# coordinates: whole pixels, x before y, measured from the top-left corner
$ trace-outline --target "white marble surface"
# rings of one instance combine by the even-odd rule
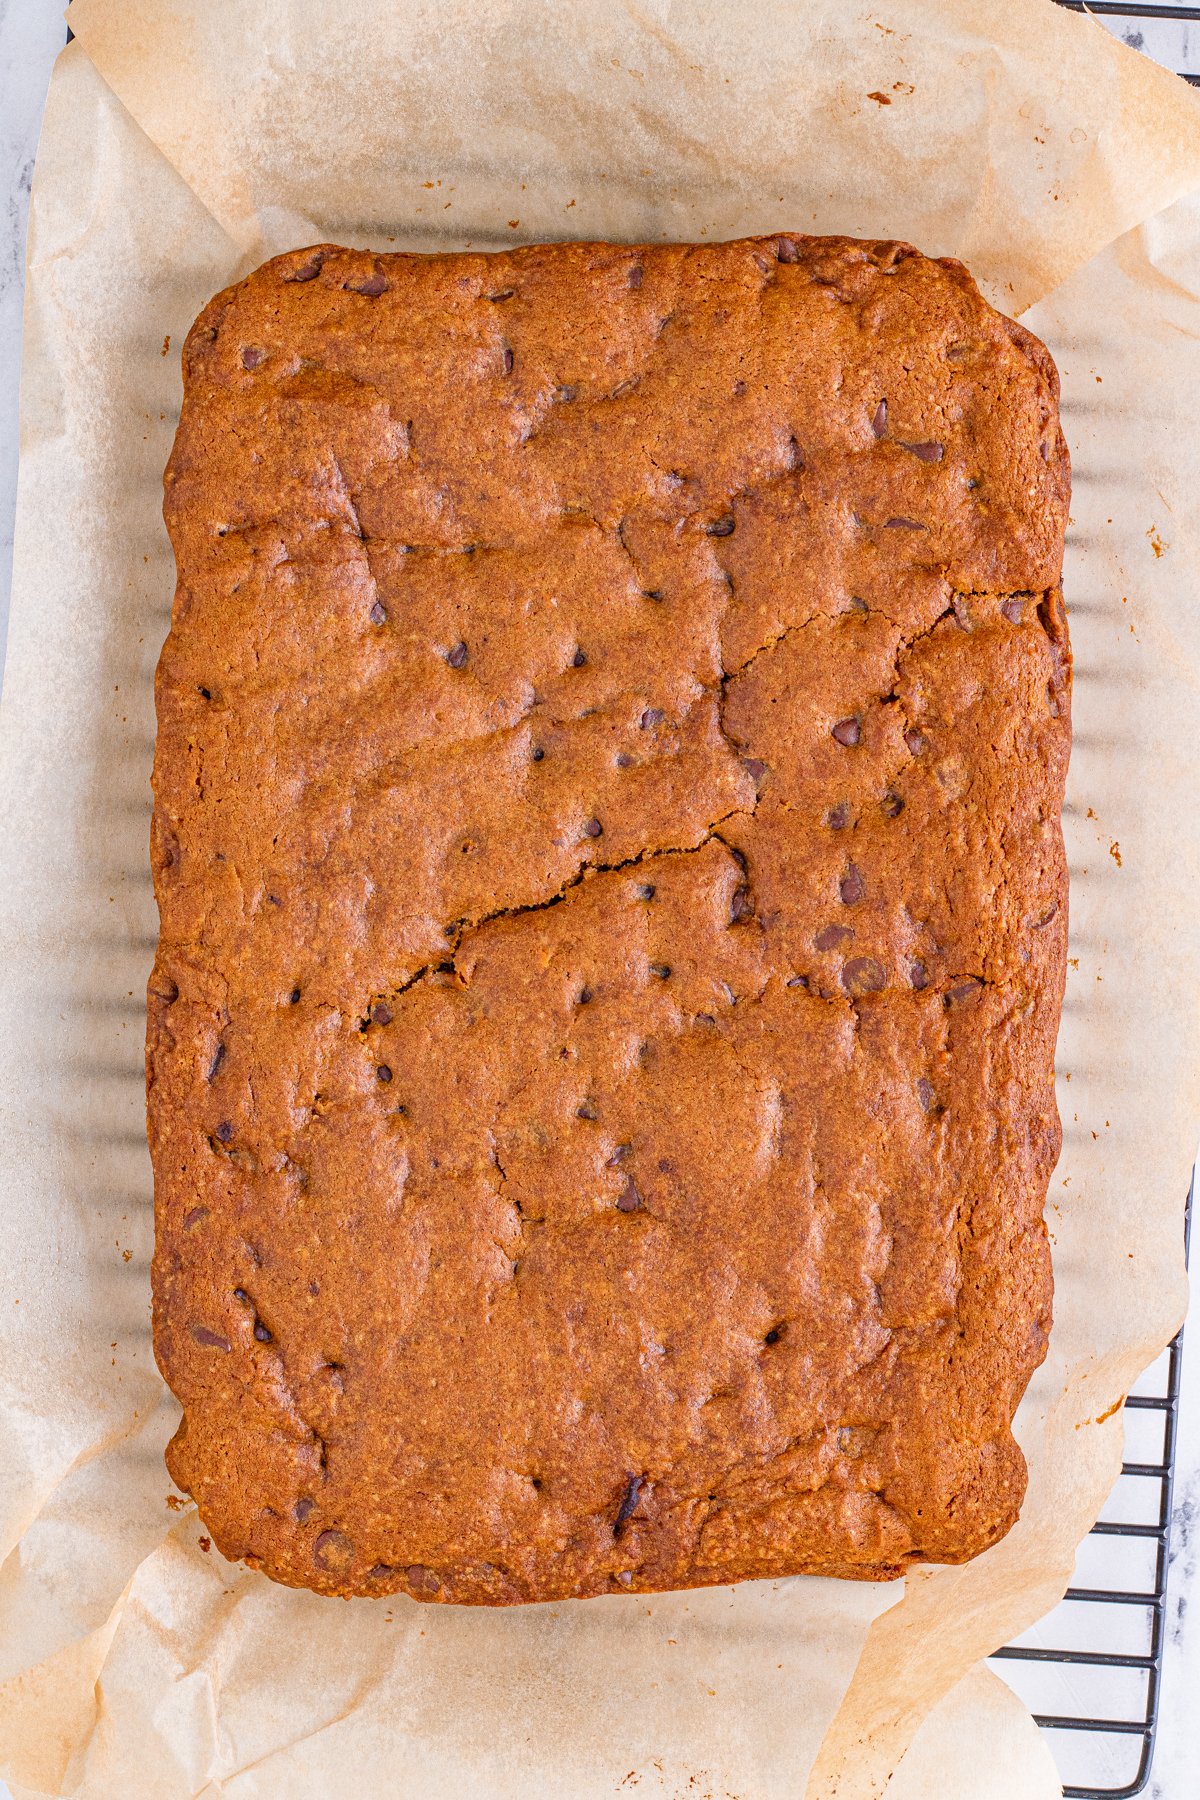
[[[0,175],[7,200],[0,223],[0,648],[6,631],[17,459],[17,415],[23,270],[28,194],[44,97],[53,61],[65,39],[61,10],[54,0],[0,0]],[[1168,1598],[1169,1605],[1158,1747],[1147,1793],[1157,1800],[1197,1800],[1200,1789],[1200,1342],[1195,1327],[1189,1355],[1185,1357]],[[1200,24],[1157,25],[1141,21],[1105,21],[1129,41],[1175,67],[1200,69]],[[1058,1710],[1054,1695],[1015,1677],[1014,1665],[998,1665],[1037,1709]],[[1054,1642],[1064,1622],[1054,1615],[1038,1629],[1039,1641]],[[1110,1741],[1113,1754],[1128,1755],[1130,1747]],[[1080,1649],[1090,1647],[1087,1636],[1072,1639]],[[1121,1695],[1109,1695],[1118,1709]]]

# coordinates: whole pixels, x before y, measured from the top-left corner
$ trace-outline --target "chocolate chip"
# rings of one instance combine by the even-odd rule
[[[205,686],[200,685],[197,690],[206,701],[211,701],[212,697],[211,691]]]
[[[510,346],[505,346],[502,353],[502,366],[505,374],[511,374],[514,364],[514,354]]]
[[[924,755],[929,746],[929,740],[920,730],[910,729],[904,732],[904,741],[911,755],[916,756]]]
[[[391,1023],[393,1017],[390,1007],[384,1002],[377,1002],[372,1005],[370,1017],[376,1025],[385,1026]]]
[[[886,434],[887,427],[888,409],[886,399],[881,399],[878,405],[872,420],[872,430],[878,440]]]
[[[1025,603],[1022,598],[1010,598],[1003,602],[1000,609],[1003,616],[1011,623],[1015,625],[1021,625]]]
[[[273,1341],[271,1332],[260,1319],[256,1319],[254,1324],[253,1331],[254,1336],[257,1341],[265,1343]]]
[[[230,1143],[234,1134],[233,1124],[226,1119],[217,1124],[214,1135],[220,1143],[226,1145]]]
[[[831,924],[822,928],[814,937],[814,945],[818,950],[825,951],[831,950],[852,939],[855,934],[851,927],[835,924]]]
[[[382,1581],[391,1578],[396,1572],[392,1566],[382,1562],[374,1564],[367,1572],[367,1579],[373,1581]]]
[[[946,992],[945,999],[947,1004],[960,1002],[976,993],[983,985],[981,978],[973,977],[958,984]]]
[[[849,960],[842,970],[841,981],[845,990],[853,996],[881,990],[885,984],[885,972],[879,962],[869,957],[859,957]]]
[[[626,1142],[615,1146],[608,1160],[608,1166],[612,1167],[619,1166],[628,1156],[631,1152],[633,1147],[631,1143]]]
[[[577,395],[577,389],[575,385],[559,385],[555,390],[555,397],[559,402],[569,403],[574,401]]]
[[[538,746],[533,748],[531,755],[531,760],[536,763],[544,760],[546,752],[542,747]]]
[[[577,1004],[581,1006],[589,1004],[594,997],[593,989],[585,985],[580,991],[577,998]]]
[[[643,883],[638,886],[636,892],[638,899],[645,901],[649,901],[654,898],[656,890],[654,885]]]
[[[579,668],[585,666],[588,660],[587,656],[582,648],[577,648],[574,653],[572,660],[572,667]]]
[[[207,1075],[208,1082],[213,1081],[220,1069],[226,1054],[226,1047],[222,1041],[218,1045]]]
[[[792,975],[787,980],[785,985],[790,989],[800,989],[807,990],[809,987],[809,982],[807,977],[802,975]]]
[[[937,1106],[937,1098],[935,1090],[931,1082],[925,1078],[920,1078],[916,1085],[917,1096],[922,1109],[927,1114],[936,1109],[941,1110]]]
[[[386,609],[380,601],[376,600],[370,608],[369,617],[372,623],[379,625],[386,621],[388,615]]]
[[[601,822],[596,818],[593,817],[586,822],[583,828],[585,835],[590,838],[597,838],[603,834],[603,828]]]
[[[1046,927],[1054,918],[1058,910],[1058,903],[1054,902],[1042,915],[1032,922],[1031,929],[1040,930]]]
[[[893,516],[886,521],[886,527],[915,531],[923,531],[928,528],[922,523],[903,516]]]
[[[774,1345],[779,1341],[782,1334],[783,1327],[772,1327],[764,1336],[764,1343],[768,1345]]]
[[[614,1537],[619,1536],[624,1525],[636,1509],[640,1495],[645,1485],[646,1478],[642,1475],[630,1475],[615,1518],[613,1530]]]
[[[236,1286],[233,1292],[234,1298],[243,1303],[250,1303],[250,1297],[245,1289]]]
[[[388,290],[390,285],[382,270],[376,268],[372,273],[358,281],[350,281],[344,284],[345,288],[362,296],[370,298],[378,297]]]
[[[190,1329],[191,1337],[200,1345],[220,1350],[226,1353],[231,1352],[231,1343],[225,1336],[201,1324],[193,1323]]]
[[[391,1082],[393,1078],[393,1072],[389,1065],[380,1063],[376,1068],[376,1074],[378,1081],[386,1084]]]
[[[446,659],[450,667],[456,670],[463,669],[468,659],[468,649],[466,643],[460,640],[452,648],[447,655]]]
[[[747,888],[743,886],[738,888],[733,895],[731,905],[731,924],[753,915],[753,904]]]
[[[302,1524],[307,1521],[315,1509],[315,1500],[302,1495],[295,1503],[293,1509],[293,1517],[297,1522]]]
[[[490,302],[499,303],[512,297],[514,292],[513,288],[508,288],[487,295],[486,297]]]
[[[742,767],[756,784],[761,783],[769,771],[768,766],[760,760],[751,758],[743,759]]]
[[[1051,451],[1051,446],[1049,441],[1043,441],[1040,445],[1040,453],[1043,460],[1048,463],[1050,459]]]
[[[436,1591],[440,1586],[440,1579],[433,1570],[423,1565],[415,1564],[407,1567],[405,1571],[405,1578],[410,1586],[429,1592]]]
[[[915,960],[910,967],[910,981],[913,989],[919,991],[924,989],[928,986],[929,978],[927,967],[923,961]]]
[[[665,714],[662,709],[652,707],[643,711],[640,720],[640,728],[645,729],[654,728],[664,720]]]
[[[657,963],[653,963],[649,965],[651,973],[661,980],[665,981],[670,977],[671,969],[669,965]]]
[[[893,791],[889,791],[884,796],[881,802],[881,809],[885,817],[890,819],[898,816],[904,808],[905,803],[903,798]]]
[[[799,261],[799,250],[795,242],[790,237],[780,237],[776,240],[775,251],[776,257],[779,262],[793,264]]]
[[[288,998],[291,1005],[296,1005],[300,1002],[301,996],[301,990],[298,986],[291,990]]]
[[[706,528],[709,536],[722,538],[732,534],[735,528],[735,517],[731,514],[726,514],[721,516]]]
[[[308,282],[319,276],[325,257],[323,250],[314,253],[288,273],[282,276],[282,281],[301,283]]]
[[[345,1533],[336,1529],[327,1529],[319,1534],[313,1545],[313,1558],[318,1567],[328,1572],[339,1574],[347,1570],[354,1557],[354,1545]]]
[[[839,884],[839,892],[842,903],[846,905],[856,904],[862,900],[865,890],[864,878],[857,866],[850,863]]]
[[[826,817],[826,822],[831,829],[838,830],[846,828],[850,821],[850,810],[849,803],[844,801],[836,804],[830,809]]]
[[[630,267],[627,276],[628,287],[635,290],[641,287],[644,277],[644,267],[640,264],[635,264]]]
[[[623,1190],[616,1200],[616,1208],[624,1213],[628,1213],[641,1209],[643,1205],[643,1198],[632,1176],[628,1176]]]
[[[901,443],[901,447],[923,462],[932,463],[940,461],[944,454],[944,448],[942,444],[935,442]]]
[[[209,1216],[209,1208],[202,1206],[197,1206],[190,1209],[183,1218],[183,1230],[189,1230],[193,1229]]]
[[[626,752],[619,752],[615,759],[616,767],[624,769],[633,766],[634,762],[634,758]]]
[[[858,717],[850,717],[838,721],[831,728],[831,734],[838,743],[846,747],[853,747],[859,745],[861,734],[861,725]]]
[[[576,1110],[576,1116],[581,1119],[590,1121],[594,1121],[599,1117],[593,1103],[589,1101],[585,1101]]]
[[[261,349],[253,347],[243,347],[241,354],[242,367],[247,370],[252,370],[259,366],[267,353]]]

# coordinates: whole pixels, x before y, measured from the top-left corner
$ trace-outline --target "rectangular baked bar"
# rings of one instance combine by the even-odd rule
[[[1051,1068],[1064,975],[1067,888],[1059,815],[1069,744],[1069,650],[1059,586],[1069,482],[1053,365],[1042,344],[984,303],[965,268],[897,244],[780,236],[714,245],[553,245],[493,255],[374,255],[326,246],[279,257],[209,303],[186,340],[184,409],[165,484],[179,588],[158,675],[153,866],[163,931],[149,997],[149,1119],[156,1180],[155,1339],[160,1366],[184,1409],[167,1461],[224,1554],[318,1591],[494,1604],[789,1575],[893,1576],[912,1560],[959,1562],[998,1540],[1017,1517],[1026,1475],[1009,1424],[1050,1327],[1051,1281],[1041,1206],[1060,1142]]]

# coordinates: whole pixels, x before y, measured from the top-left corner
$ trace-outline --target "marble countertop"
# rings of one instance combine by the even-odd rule
[[[7,622],[18,445],[17,416],[26,215],[40,119],[52,64],[65,39],[62,15],[54,0],[0,0],[0,174],[7,202],[0,216],[0,679]],[[1193,1343],[1184,1359],[1168,1594],[1168,1609],[1157,1752],[1146,1793],[1158,1800],[1192,1800],[1200,1791],[1200,1717],[1196,1698],[1200,1693],[1200,1336],[1193,1327]],[[1174,67],[1200,70],[1200,25],[1128,19],[1104,21],[1137,47]],[[1038,1710],[1058,1710],[1060,1701],[1030,1685],[1028,1667],[996,1665]],[[1072,1641],[1080,1648],[1111,1646],[1077,1636]],[[1122,1697],[1109,1689],[1109,1704],[1119,1710]],[[1141,1709],[1136,1684],[1130,1700],[1135,1713]],[[1043,1641],[1051,1642],[1052,1621],[1042,1626]],[[1128,1754],[1131,1747],[1114,1743],[1111,1751]],[[1131,1461],[1144,1454],[1131,1445]],[[1117,1540],[1092,1540],[1110,1546]]]

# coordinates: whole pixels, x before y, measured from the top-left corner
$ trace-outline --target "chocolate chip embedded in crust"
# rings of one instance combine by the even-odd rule
[[[247,370],[252,370],[259,366],[265,357],[266,352],[259,348],[247,346],[241,350],[241,360],[243,368]]]
[[[769,771],[767,764],[758,759],[748,758],[743,760],[742,766],[746,772],[756,784],[760,784]]]
[[[1019,625],[1022,621],[1025,603],[1022,598],[1010,598],[1003,602],[1000,609],[1003,616],[1012,624]]]
[[[382,1063],[376,1066],[376,1079],[382,1083],[390,1083],[393,1078],[393,1070],[387,1065]]]
[[[928,528],[922,522],[903,516],[893,516],[886,520],[886,527],[914,531],[924,531]]]
[[[503,349],[502,356],[502,366],[505,374],[511,374],[514,366],[514,354],[512,348],[506,345]]]
[[[814,938],[814,946],[819,950],[826,951],[834,949],[843,943],[852,940],[855,934],[851,927],[831,923],[818,931]]]
[[[372,298],[378,297],[388,290],[390,285],[385,275],[377,268],[374,272],[358,281],[350,281],[344,284],[345,288],[362,296]]]
[[[1040,916],[1031,922],[1031,929],[1040,930],[1046,927],[1056,915],[1058,910],[1058,903],[1055,902]]]
[[[302,1495],[295,1503],[293,1509],[293,1517],[299,1523],[305,1523],[315,1509],[315,1500]]]
[[[234,1134],[234,1128],[231,1122],[227,1120],[222,1120],[216,1126],[214,1135],[221,1144],[226,1145],[230,1143]]]
[[[638,886],[636,891],[638,899],[648,902],[654,898],[656,890],[653,884],[643,883]]]
[[[253,1328],[253,1334],[256,1340],[265,1343],[273,1342],[272,1333],[260,1319],[256,1319]]]
[[[593,817],[586,822],[583,828],[585,835],[590,838],[597,838],[603,834],[603,828],[601,822],[596,818]]]
[[[651,963],[649,966],[651,973],[661,980],[666,981],[670,976],[671,970],[669,965],[658,963]]]
[[[325,252],[315,252],[303,262],[281,277],[284,282],[302,283],[312,281],[320,274],[325,258]]]
[[[572,667],[579,668],[585,666],[587,662],[587,656],[582,648],[577,648],[574,653],[572,660]]]
[[[924,1112],[929,1113],[937,1107],[937,1098],[935,1090],[931,1082],[926,1078],[920,1078],[915,1086],[919,1102]]]
[[[411,1587],[428,1592],[435,1592],[440,1586],[440,1580],[435,1571],[423,1565],[415,1564],[410,1566],[404,1571],[405,1579]]]
[[[218,1045],[208,1071],[207,1080],[211,1083],[218,1074],[226,1054],[226,1047],[222,1041]]]
[[[369,616],[371,622],[377,625],[386,621],[388,615],[385,608],[380,601],[376,600],[372,605],[370,609]]]
[[[929,746],[929,740],[922,732],[916,729],[907,729],[904,734],[905,743],[911,755],[916,756],[923,755]]]
[[[617,1511],[613,1529],[614,1538],[619,1536],[626,1522],[636,1509],[641,1494],[646,1482],[645,1476],[636,1474],[628,1476],[625,1490]]]
[[[901,443],[901,447],[922,461],[928,463],[933,463],[942,460],[944,453],[944,446],[940,443],[927,441],[914,443],[910,442]]]
[[[632,1176],[628,1176],[623,1190],[616,1200],[616,1208],[624,1213],[634,1212],[641,1209],[643,1205],[643,1198]]]
[[[924,989],[928,986],[929,978],[927,967],[923,961],[917,960],[910,965],[910,981],[913,989],[919,991]]]
[[[830,809],[826,816],[826,823],[832,830],[841,830],[846,828],[850,821],[850,808],[848,803],[843,801],[836,804]]]
[[[719,517],[707,527],[707,535],[714,537],[724,537],[732,534],[735,528],[736,521],[732,514],[726,514]]]
[[[842,903],[848,905],[856,904],[861,901],[865,892],[865,885],[863,877],[857,866],[850,863],[839,884],[839,893]]]
[[[859,744],[861,736],[861,724],[859,718],[855,716],[837,721],[831,728],[831,734],[838,743],[846,747],[854,747]]]
[[[841,974],[842,987],[851,995],[859,995],[880,991],[885,985],[885,971],[879,962],[869,957],[857,957],[846,963]]]
[[[640,719],[640,729],[651,729],[663,722],[665,715],[662,709],[652,707],[644,710]]]
[[[210,1216],[208,1207],[197,1206],[190,1209],[185,1215],[183,1221],[183,1227],[185,1231],[193,1229]]]
[[[881,804],[881,809],[885,817],[892,818],[898,817],[905,804],[903,798],[897,793],[890,791],[884,795]]]
[[[392,1566],[385,1563],[376,1563],[367,1572],[366,1579],[372,1581],[380,1581],[389,1579],[395,1575],[396,1571]]]
[[[595,1121],[598,1117],[596,1109],[593,1103],[586,1101],[576,1109],[576,1117],[584,1120]]]
[[[320,1532],[313,1545],[313,1560],[321,1570],[336,1574],[343,1574],[349,1567],[355,1555],[353,1542],[345,1533],[335,1528]]]
[[[731,923],[736,923],[753,914],[753,904],[747,888],[743,886],[738,888],[733,895],[731,905]]]
[[[881,399],[878,405],[872,420],[872,430],[877,439],[881,438],[886,434],[887,428],[888,409],[886,399]]]
[[[201,1324],[193,1323],[190,1328],[190,1333],[194,1341],[202,1346],[220,1350],[226,1353],[231,1352],[231,1343],[225,1336]]]
[[[370,1016],[373,1022],[380,1026],[385,1026],[391,1023],[393,1015],[389,1006],[384,1002],[377,1002],[372,1005]]]
[[[289,1004],[293,1005],[297,1005],[301,998],[301,991],[299,987],[294,987],[289,994]]]
[[[531,760],[536,763],[541,762],[545,757],[546,752],[543,747],[537,746],[532,749],[531,754]]]
[[[628,287],[635,290],[641,287],[644,277],[644,268],[640,263],[630,266],[627,276]]]
[[[466,643],[460,640],[451,649],[447,655],[446,660],[450,667],[456,670],[462,669],[467,662],[469,653]]]
[[[778,1342],[783,1334],[783,1327],[780,1326],[769,1329],[764,1336],[764,1343],[768,1345],[773,1345]]]
[[[947,1004],[960,1002],[968,998],[982,988],[982,978],[972,977],[967,980],[959,983],[946,991],[945,998]]]
[[[776,240],[775,253],[778,261],[784,263],[796,263],[799,259],[799,249],[793,240],[787,237],[780,237]]]

